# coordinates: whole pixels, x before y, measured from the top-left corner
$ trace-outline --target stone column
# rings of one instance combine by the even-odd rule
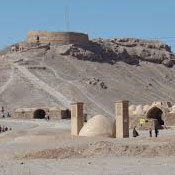
[[[116,128],[116,138],[128,138],[129,136],[129,112],[128,108],[129,106],[129,102],[127,101],[117,101],[116,103],[115,101],[115,106]]]
[[[83,107],[83,103],[81,102],[77,102],[79,103],[73,103],[71,107],[71,135],[76,136],[78,136],[80,131],[84,124],[84,120]]]

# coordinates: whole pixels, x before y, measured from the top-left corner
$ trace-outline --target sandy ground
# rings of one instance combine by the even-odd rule
[[[23,161],[24,165],[19,161],[14,161],[2,164],[1,162],[1,168],[0,173],[4,175],[8,174],[15,175],[25,175],[29,174],[36,175],[46,175],[50,174],[55,175],[61,174],[62,175],[87,175],[91,174],[96,175],[117,175],[115,174],[124,175],[132,175],[130,174],[139,175],[167,175],[171,174],[171,175],[175,174],[175,169],[174,164],[175,158],[173,157],[161,159],[159,158],[127,158],[106,158],[100,159],[102,158],[86,159],[74,159],[68,160],[70,159],[60,160],[37,160]]]
[[[50,121],[28,120],[23,121],[7,119],[1,119],[0,121],[1,125],[5,125],[12,128],[12,131],[9,131],[0,135],[0,175],[25,175],[29,174],[36,175],[46,175],[50,174],[54,175],[58,174],[67,175],[82,174],[80,175],[93,174],[105,175],[120,174],[124,175],[127,174],[143,175],[150,174],[175,174],[175,168],[174,164],[175,160],[175,152],[174,143],[175,129],[173,128],[166,130],[160,132],[159,138],[148,138],[148,131],[140,131],[140,136],[136,139],[131,137],[128,139],[100,138],[72,137],[70,135],[70,120],[65,120],[54,122]]]

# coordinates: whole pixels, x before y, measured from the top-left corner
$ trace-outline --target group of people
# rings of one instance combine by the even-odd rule
[[[11,117],[10,113],[6,111],[5,110],[3,106],[2,106],[1,110],[1,114],[2,118],[9,117]]]
[[[2,116],[2,118],[8,117],[8,118],[12,116],[8,113],[10,112],[7,112],[7,114],[3,113]]]
[[[6,132],[6,131],[11,130],[13,129],[9,128],[8,127],[3,125],[2,127],[0,124],[0,133]]]
[[[134,127],[133,132],[133,137],[135,137],[139,136],[139,134],[137,130],[136,131],[136,127]],[[159,134],[159,131],[156,127],[155,129],[155,137],[157,138]],[[149,137],[152,137],[152,128],[150,128],[149,131]]]

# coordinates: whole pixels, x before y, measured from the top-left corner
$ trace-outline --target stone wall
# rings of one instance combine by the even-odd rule
[[[62,109],[55,107],[51,108],[20,108],[15,110],[14,113],[14,118],[19,119],[34,119],[34,113],[38,110],[43,110],[45,113],[45,115],[49,115],[50,119],[53,120],[57,120],[70,118],[70,111],[65,109]]]
[[[43,43],[48,43],[65,44],[71,44],[86,45],[90,42],[89,41],[88,35],[82,33],[68,32],[57,32],[39,31],[32,31],[28,33],[27,37],[27,41],[30,43],[34,43],[38,42]]]

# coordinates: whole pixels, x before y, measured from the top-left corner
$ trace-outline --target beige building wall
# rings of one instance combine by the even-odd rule
[[[48,114],[50,118],[52,120],[58,120],[63,119],[70,118],[69,110],[67,109],[68,110],[64,109],[61,109],[57,107],[52,107],[54,108],[20,108],[15,110],[14,113],[14,118],[19,119],[34,119],[34,115],[35,111],[39,110],[43,110],[47,116]]]
[[[129,106],[129,102],[127,101],[119,101],[115,102],[115,109],[116,113],[115,111],[116,119],[116,138],[128,138],[129,136],[129,112],[128,108]]]
[[[40,43],[49,43],[66,44],[76,44],[87,45],[89,43],[89,39],[88,35],[83,33],[69,32],[57,32],[39,31],[32,31],[28,33],[27,38],[27,42],[31,43],[35,43],[38,42],[39,41],[37,40],[38,38]]]
[[[80,131],[84,124],[84,120],[83,107],[83,103],[79,102],[80,103],[73,103],[71,107],[71,135],[76,136],[78,136]]]

